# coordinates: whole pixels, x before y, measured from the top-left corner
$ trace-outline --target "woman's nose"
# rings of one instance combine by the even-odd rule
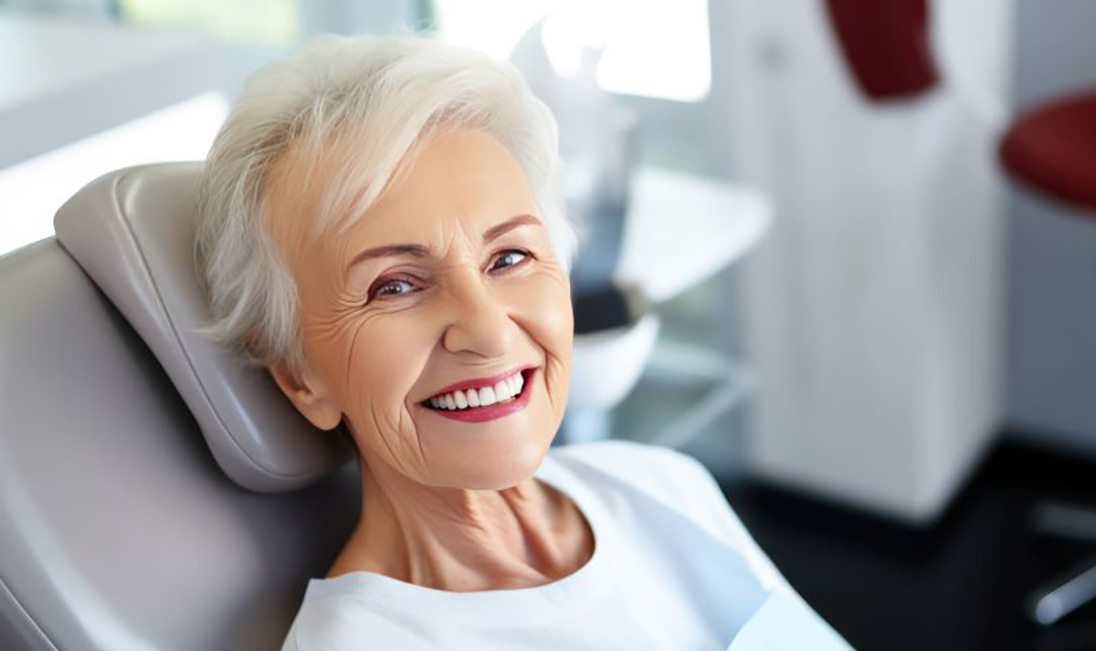
[[[471,273],[458,273],[452,278],[447,296],[446,313],[448,323],[443,336],[443,345],[447,351],[454,353],[472,353],[486,358],[503,357],[512,350],[517,327],[510,316],[508,308],[499,291],[489,285],[490,281],[472,268]]]

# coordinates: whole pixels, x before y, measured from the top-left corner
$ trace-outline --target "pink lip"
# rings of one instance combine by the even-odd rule
[[[465,422],[482,422],[503,417],[524,409],[530,399],[533,380],[536,376],[535,367],[522,371],[525,381],[520,394],[508,402],[500,404],[498,403],[485,407],[470,408],[463,410],[451,410],[427,408],[431,412],[450,419]],[[500,379],[508,375],[496,376]]]
[[[523,372],[535,367],[517,367],[491,377],[466,380],[449,385],[431,395],[431,397],[443,395],[458,390],[464,390],[472,388],[478,389],[487,386],[493,387],[500,381],[511,376],[517,372]],[[424,403],[429,401],[428,398]]]

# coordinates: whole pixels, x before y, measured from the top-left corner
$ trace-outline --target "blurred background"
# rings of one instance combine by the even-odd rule
[[[570,211],[583,236],[573,274],[576,338],[571,397],[557,444],[616,437],[679,448],[707,464],[760,544],[818,612],[860,649],[1096,649],[1096,504],[1096,3],[1083,0],[380,0],[0,0],[0,255],[52,234],[52,216],[62,202],[97,175],[135,163],[202,158],[248,74],[318,34],[426,33],[512,61],[559,119]]]

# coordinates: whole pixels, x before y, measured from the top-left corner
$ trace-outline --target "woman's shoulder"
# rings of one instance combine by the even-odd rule
[[[605,440],[554,447],[553,458],[566,464],[578,463],[594,468],[627,484],[685,515],[717,538],[741,552],[766,588],[787,587],[788,583],[753,538],[726,498],[714,477],[702,463],[688,454],[666,447],[624,440]]]
[[[576,461],[599,470],[635,486],[656,497],[679,507],[694,502],[696,498],[706,493],[717,492],[722,501],[722,495],[711,473],[694,457],[670,448],[626,440],[611,439],[553,447],[553,456],[564,463]]]

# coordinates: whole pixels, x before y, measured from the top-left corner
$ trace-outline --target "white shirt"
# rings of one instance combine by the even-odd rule
[[[706,469],[693,458],[670,449],[622,441],[605,441],[552,448],[534,475],[570,497],[588,519],[596,541],[593,555],[581,569],[552,583],[530,588],[452,593],[420,586],[361,570],[328,579],[312,579],[281,651],[464,649],[523,649],[552,651],[579,649],[774,651],[778,649],[824,651],[852,648],[796,594],[746,531]]]

